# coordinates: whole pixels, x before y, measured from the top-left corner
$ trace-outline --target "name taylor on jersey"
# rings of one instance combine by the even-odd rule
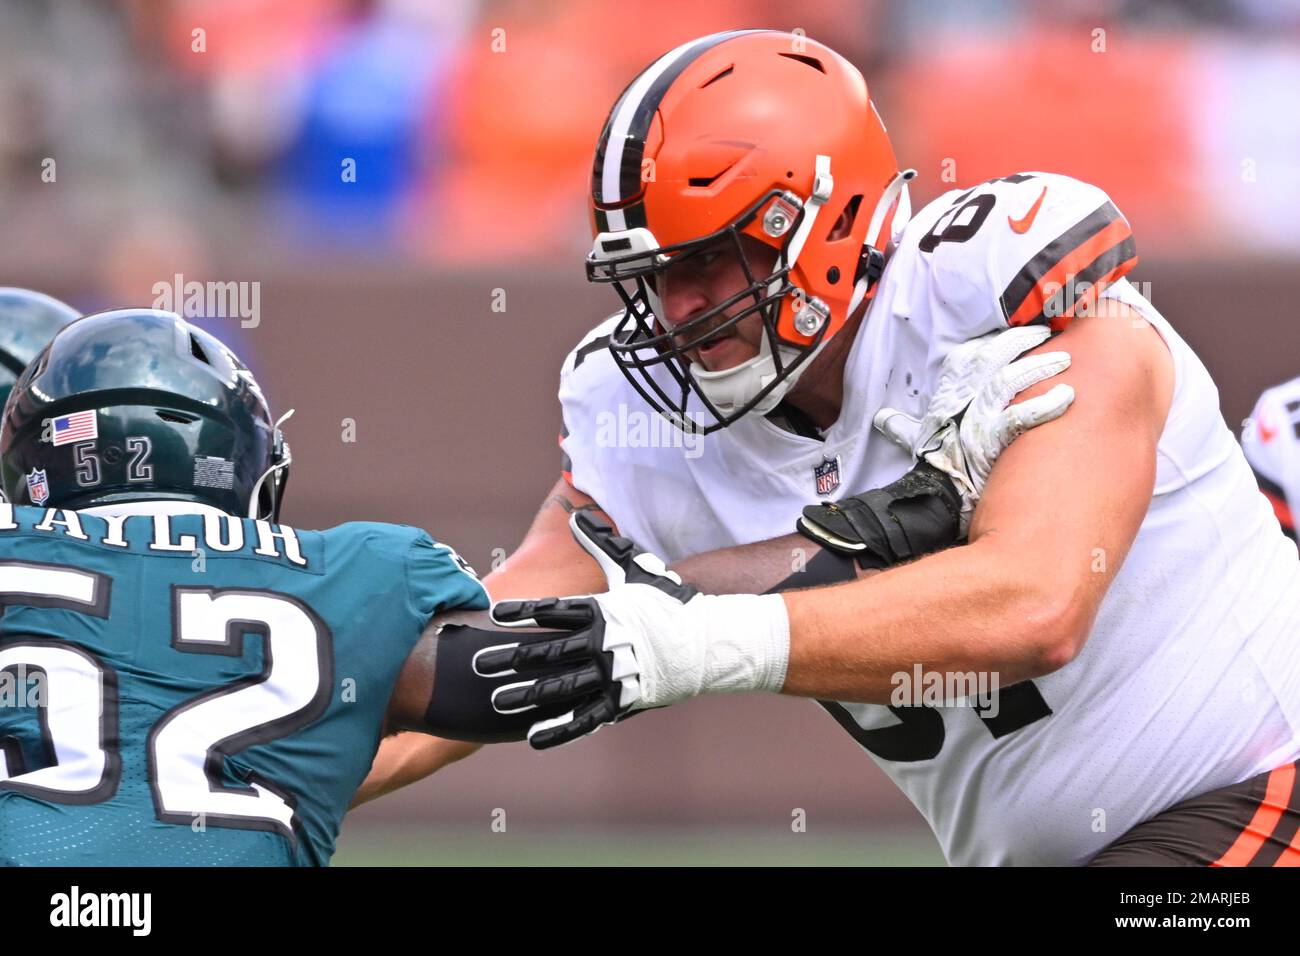
[[[136,515],[109,514],[83,515],[74,510],[15,507],[9,503],[0,503],[0,535],[32,532],[124,550],[132,546],[126,534],[126,521],[152,522],[152,537],[147,539],[146,546],[149,553],[197,556],[201,547],[213,552],[226,553],[244,552],[248,556],[275,559],[308,570],[311,562],[302,549],[297,533],[290,527],[260,520],[242,519],[213,511],[203,512],[203,534],[181,533],[173,527],[174,520],[180,516],[168,514]]]

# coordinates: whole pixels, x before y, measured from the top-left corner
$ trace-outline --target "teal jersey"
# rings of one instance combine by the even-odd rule
[[[456,553],[414,527],[352,522],[320,533],[216,514],[101,516],[0,504],[0,863],[42,865],[326,865],[350,799],[366,775],[382,735],[390,694],[403,663],[433,615],[447,609],[488,607],[483,586]]]

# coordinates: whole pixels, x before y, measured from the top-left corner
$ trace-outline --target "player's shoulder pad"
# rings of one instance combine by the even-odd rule
[[[398,579],[403,578],[410,609],[422,622],[435,613],[457,607],[486,608],[489,604],[487,592],[472,567],[450,546],[436,541],[423,529],[406,525],[378,522],[349,522],[323,532],[336,555],[347,559],[367,572],[391,576],[392,582],[399,588]],[[337,568],[340,562],[336,559],[332,565]]]
[[[475,571],[456,550],[449,545],[436,541],[426,532],[420,531],[413,541],[407,557],[410,601],[418,616],[425,618],[444,611],[457,608],[486,609],[491,605],[489,595]]]
[[[401,524],[373,521],[349,521],[320,532],[336,550],[346,547],[388,556],[397,555],[417,537],[426,533],[417,528]]]
[[[584,335],[580,342],[568,353],[562,367],[562,379],[566,379],[585,367],[589,376],[598,367],[603,371],[616,369],[608,350],[614,330],[623,316],[623,312],[618,312],[606,318]]]
[[[598,473],[600,452],[596,440],[600,416],[628,401],[639,402],[637,398],[628,394],[630,387],[608,349],[613,333],[623,316],[622,312],[609,316],[589,332],[567,356],[562,369],[558,393],[562,417],[559,439],[561,448],[561,472],[569,483],[594,497],[601,489]]]
[[[987,316],[1009,326],[1044,323],[1059,331],[1108,285],[1127,274],[1138,261],[1130,224],[1100,188],[1057,173],[1026,172],[995,179],[967,189],[950,191],[926,206],[909,224],[900,246],[926,260],[940,300],[970,318]]]

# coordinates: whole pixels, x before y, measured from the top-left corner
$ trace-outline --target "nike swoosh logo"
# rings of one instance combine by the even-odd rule
[[[1025,215],[1025,216],[1019,219],[1013,219],[1008,215],[1008,222],[1013,231],[1019,234],[1027,233],[1031,226],[1041,206],[1048,187],[1044,186],[1039,196],[1033,205]]]

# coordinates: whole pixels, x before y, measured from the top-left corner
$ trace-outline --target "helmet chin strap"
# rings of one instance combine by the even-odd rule
[[[275,462],[259,477],[250,494],[247,518],[260,520],[257,510],[261,488],[266,480],[270,477],[289,467],[292,463],[292,456],[289,446],[283,439],[280,426],[294,414],[295,409],[291,409],[286,412],[273,424],[273,440],[275,451],[282,456]]]
[[[866,235],[866,243],[882,251],[887,244],[890,237],[881,237],[884,220],[895,200],[902,198],[891,229],[896,234],[905,225],[911,214],[910,199],[906,191],[906,186],[917,174],[913,168],[896,173],[882,194],[873,213]]]
[[[815,173],[812,191],[805,205],[806,213],[786,248],[785,256],[792,270],[812,230],[818,215],[824,205],[829,201],[833,188],[833,178],[830,171],[830,156],[818,154],[815,158]]]
[[[895,235],[900,233],[911,217],[911,205],[907,185],[917,174],[913,168],[896,173],[880,197],[868,226],[864,247],[883,252]],[[871,276],[863,276],[856,282],[847,310],[847,315],[852,315],[864,299],[873,280]],[[885,218],[896,199],[899,204],[891,224],[891,236],[882,236]]]
[[[759,355],[726,369],[711,371],[692,365],[689,373],[717,410],[725,415],[731,414],[749,401],[773,380],[777,373],[768,335],[762,335]],[[764,415],[773,409],[784,396],[789,378],[777,386],[751,410]]]

